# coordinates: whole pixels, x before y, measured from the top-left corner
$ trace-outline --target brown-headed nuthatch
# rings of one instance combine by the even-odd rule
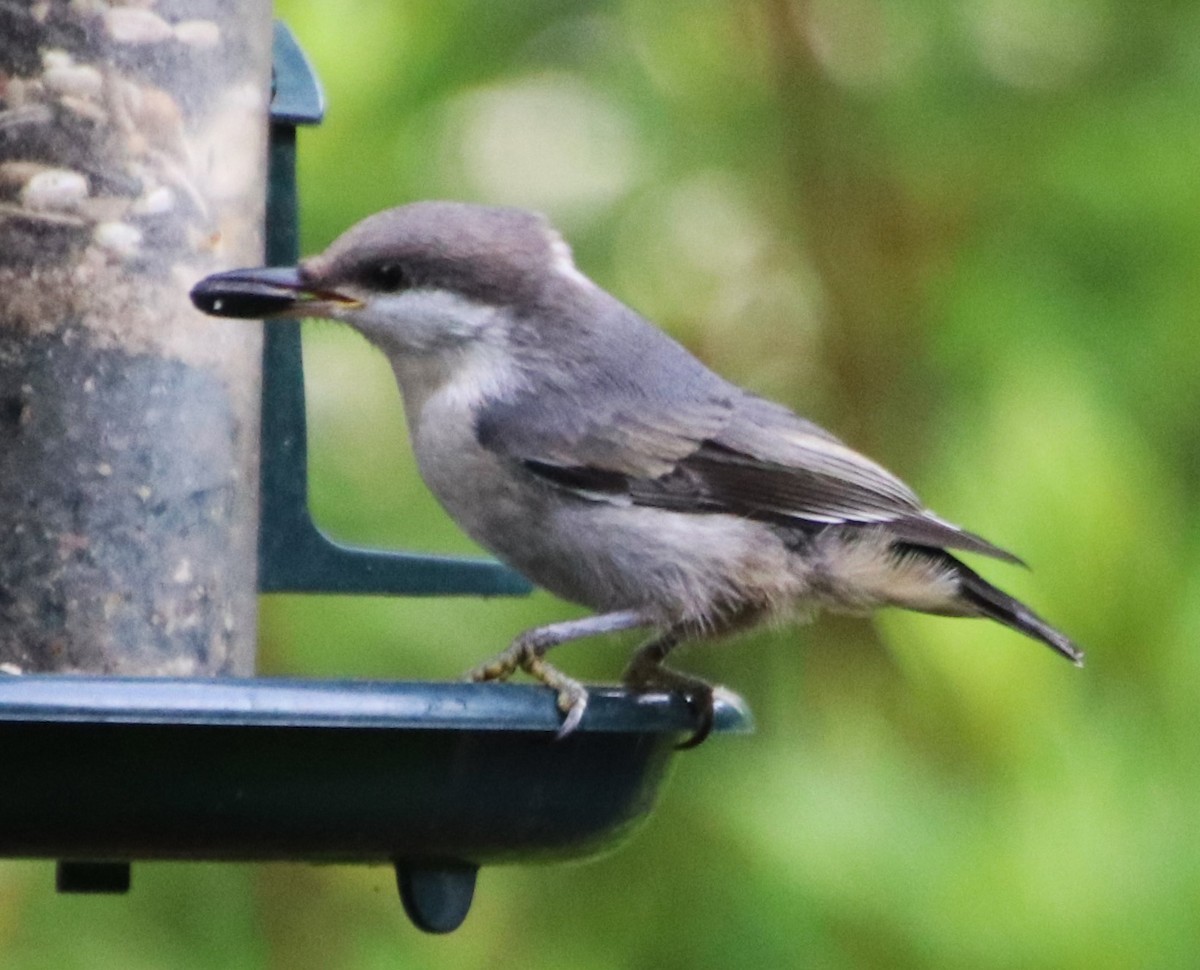
[[[1083,655],[1071,640],[969,568],[947,549],[1017,561],[1013,555],[931,513],[904,483],[815,424],[720,378],[677,343],[576,270],[568,247],[542,217],[521,210],[427,201],[379,213],[348,230],[325,251],[293,268],[244,269],[208,276],[190,294],[201,311],[229,317],[326,317],[351,325],[386,354],[399,381],[420,474],[450,514],[475,540],[544,589],[596,611],[596,615],[531,629],[470,675],[475,680],[504,679],[521,668],[557,691],[564,736],[578,725],[588,702],[585,687],[544,662],[547,649],[580,637],[634,628],[654,631],[625,670],[624,683],[635,689],[681,689],[701,714],[700,738],[712,721],[712,687],[663,664],[681,642],[742,630],[783,611],[863,613],[886,605],[951,616],[987,617],[1033,638],[1078,664]]]

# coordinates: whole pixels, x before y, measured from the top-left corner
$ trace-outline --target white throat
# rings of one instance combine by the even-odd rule
[[[525,383],[510,354],[495,336],[491,339],[469,341],[422,353],[411,352],[388,354],[404,400],[406,415],[411,427],[416,429],[428,411],[471,417],[485,401],[508,396]]]

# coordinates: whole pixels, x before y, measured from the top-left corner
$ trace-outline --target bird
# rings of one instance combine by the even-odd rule
[[[703,740],[713,725],[714,685],[665,664],[679,644],[731,635],[778,617],[806,620],[823,611],[865,615],[883,607],[993,620],[1047,646],[1081,667],[1084,654],[1071,639],[961,561],[963,552],[1021,564],[1015,555],[933,513],[902,480],[813,422],[718,375],[674,339],[584,275],[566,242],[544,216],[520,208],[425,200],[369,215],[296,267],[246,268],[211,274],[192,287],[191,300],[204,313],[234,318],[326,318],[350,325],[387,356],[399,386],[419,473],[446,511],[470,537],[538,586],[593,613],[529,629],[467,675],[473,681],[506,680],[520,669],[555,691],[562,738],[577,729],[587,709],[588,688],[545,660],[550,648],[582,638],[634,629],[648,633],[621,676],[633,691],[680,691],[698,716],[691,745]]]

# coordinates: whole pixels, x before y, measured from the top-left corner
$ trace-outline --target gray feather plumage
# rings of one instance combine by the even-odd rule
[[[681,641],[740,629],[787,610],[861,612],[889,605],[948,615],[989,617],[1044,643],[1079,664],[1083,655],[1067,637],[945,551],[964,550],[1019,563],[1013,555],[931,513],[904,482],[818,426],[717,376],[675,341],[580,274],[565,244],[541,217],[517,210],[432,202],[402,207],[368,218],[291,272],[242,270],[209,278],[192,294],[201,308],[246,316],[265,307],[285,316],[325,315],[352,325],[388,354],[401,387],[421,475],[452,516],[478,541],[545,588],[600,612],[597,616],[529,631],[494,661],[473,670],[475,679],[504,678],[521,667],[555,688],[570,732],[584,713],[587,690],[543,661],[546,648],[569,639],[634,627],[653,628],[659,636],[636,654],[624,678],[629,685],[713,693],[701,682],[662,667],[666,654]]]
[[[692,513],[728,513],[808,528],[835,525],[886,525],[901,542],[966,550],[1016,562],[1014,555],[933,515],[901,480],[845,445],[832,434],[783,407],[745,392],[712,372],[667,335],[599,290],[595,299],[606,304],[580,316],[590,326],[560,337],[555,354],[576,364],[551,371],[529,368],[521,390],[483,405],[475,416],[478,442],[552,485],[589,500],[615,501]],[[538,346],[530,341],[523,350],[536,360]]]

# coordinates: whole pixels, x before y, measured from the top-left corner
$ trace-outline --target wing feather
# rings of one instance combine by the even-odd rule
[[[882,524],[901,541],[919,545],[964,549],[1019,563],[1010,553],[933,515],[902,481],[825,430],[781,406],[749,394],[719,378],[659,331],[647,331],[627,317],[615,321],[644,352],[624,356],[620,368],[580,367],[571,380],[527,386],[517,397],[489,402],[476,415],[476,438],[484,448],[518,464],[546,483],[587,500],[639,505],[697,514],[721,512],[804,528]]]

